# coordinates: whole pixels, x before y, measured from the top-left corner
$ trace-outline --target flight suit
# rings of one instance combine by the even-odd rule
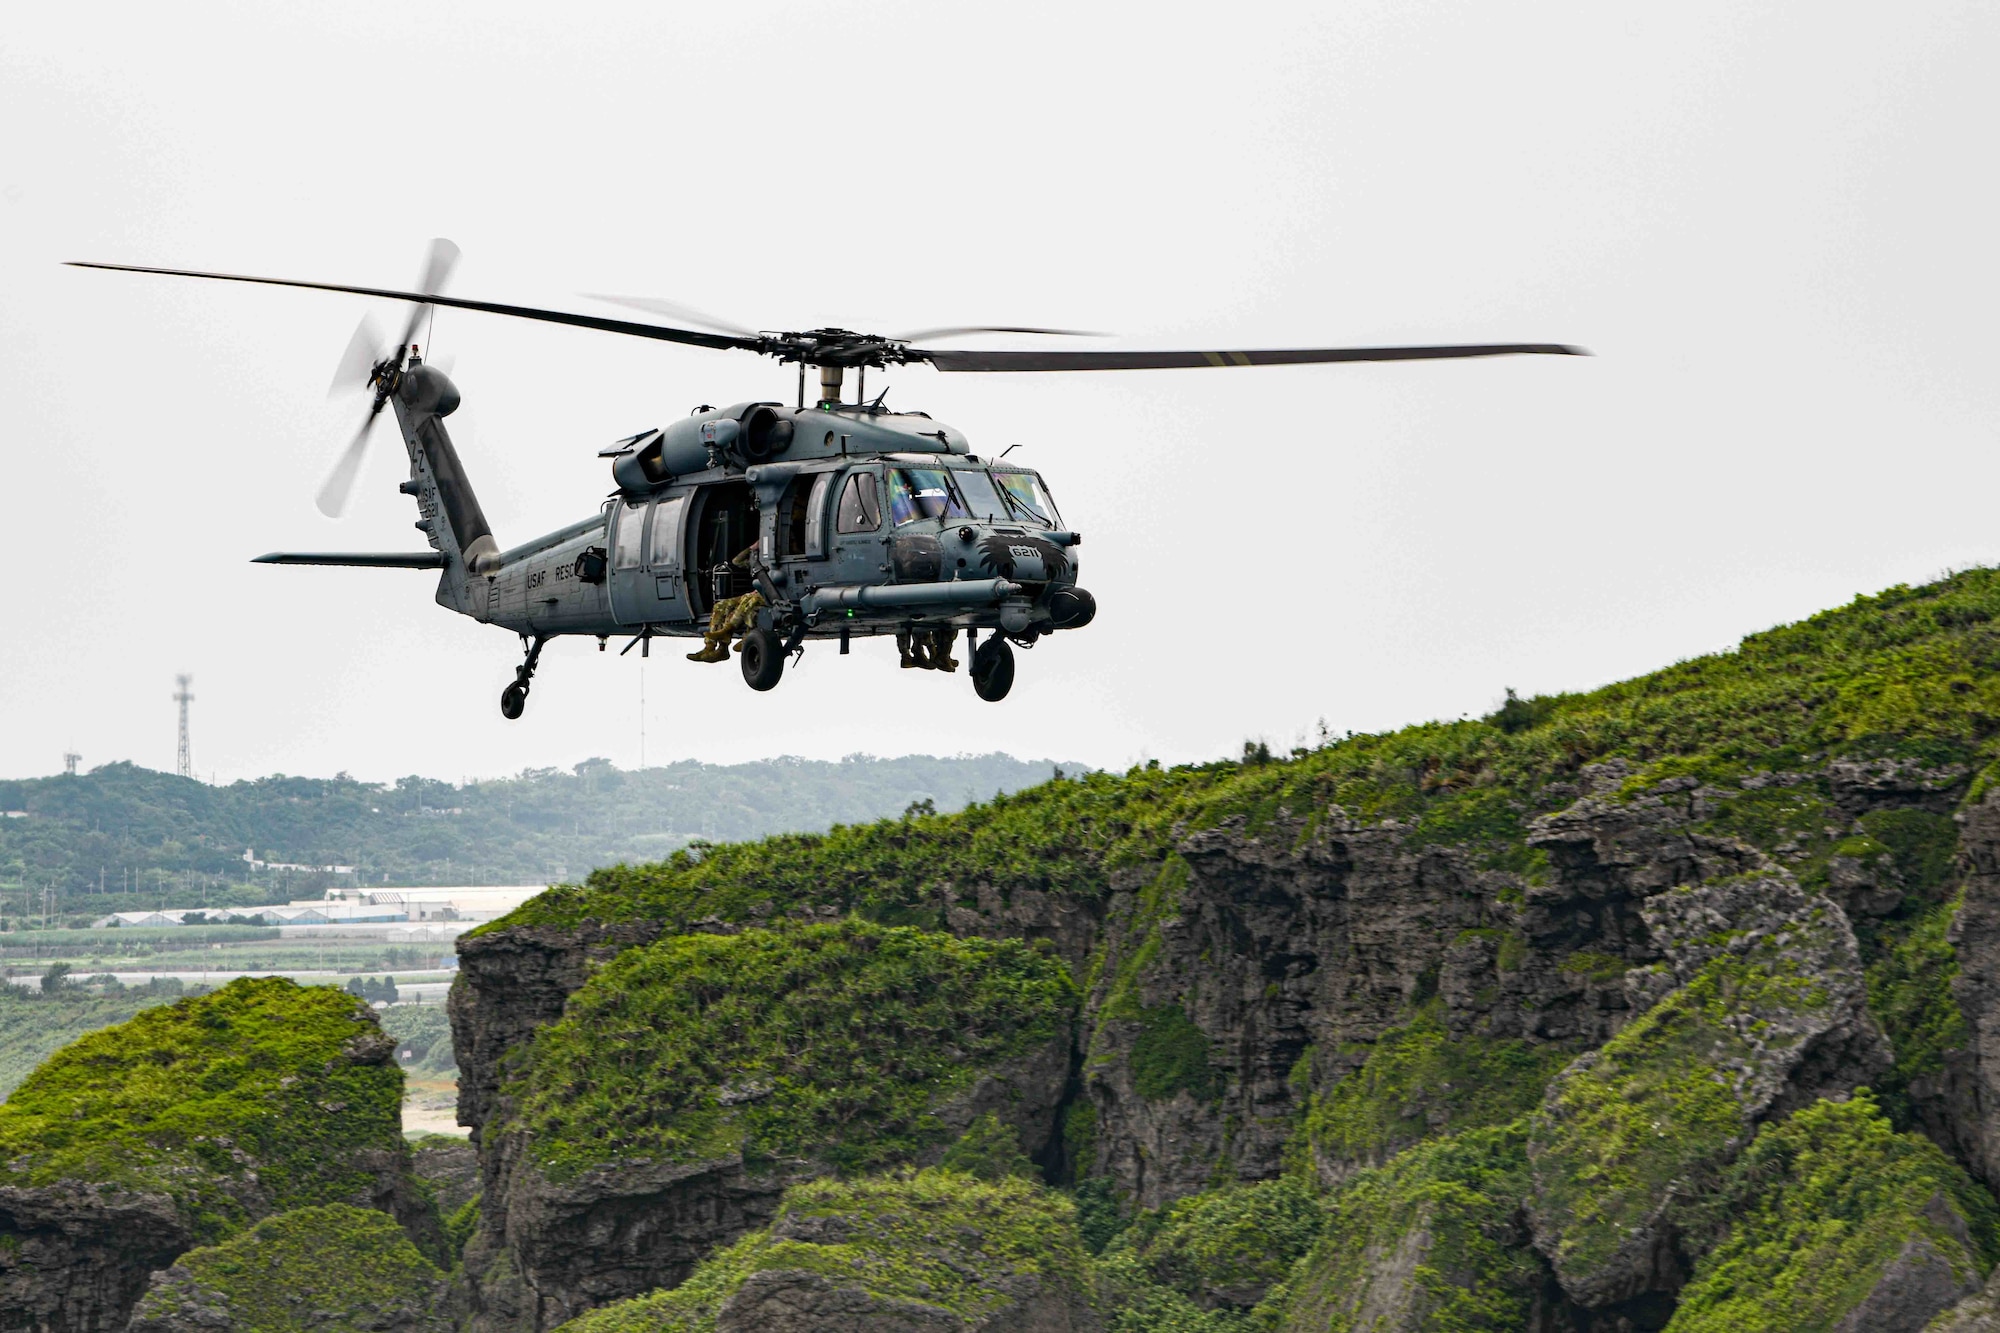
[[[742,595],[718,600],[712,610],[709,628],[704,634],[704,648],[687,656],[689,660],[708,663],[728,661],[731,640],[739,637],[755,626],[758,611],[768,604],[760,591],[752,591]],[[757,549],[754,543],[730,562],[737,568],[747,568]],[[741,651],[740,641],[735,650]]]

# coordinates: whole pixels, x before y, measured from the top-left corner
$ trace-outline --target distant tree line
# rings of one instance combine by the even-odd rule
[[[0,820],[0,930],[75,924],[115,911],[175,906],[215,911],[320,895],[334,885],[517,884],[574,880],[603,865],[657,860],[688,844],[730,842],[895,816],[910,809],[943,812],[1050,779],[1057,765],[993,754],[981,756],[770,760],[731,766],[684,762],[629,772],[597,758],[567,769],[530,769],[513,778],[454,785],[413,775],[391,784],[276,776],[217,787],[119,762],[81,774],[0,782]],[[275,868],[275,864],[356,867],[352,875]],[[259,869],[242,859],[249,848],[268,865]]]

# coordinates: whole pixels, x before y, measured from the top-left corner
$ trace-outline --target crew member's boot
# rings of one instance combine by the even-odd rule
[[[688,660],[697,662],[712,663],[728,661],[729,651],[726,638],[719,640],[705,636],[704,647],[698,651],[687,655]]]

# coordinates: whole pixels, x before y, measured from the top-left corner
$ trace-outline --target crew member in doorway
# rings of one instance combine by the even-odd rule
[[[690,661],[713,663],[729,660],[731,640],[737,640],[755,625],[757,612],[767,604],[761,592],[755,590],[741,595],[717,600],[712,610],[709,628],[704,634],[704,648],[687,656]],[[758,547],[753,543],[729,562],[733,568],[748,569]],[[741,650],[740,641],[735,644],[737,652]]]

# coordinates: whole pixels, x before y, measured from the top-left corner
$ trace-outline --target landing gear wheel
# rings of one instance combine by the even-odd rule
[[[984,701],[997,702],[1005,698],[1009,692],[1014,679],[1015,661],[1011,646],[997,634],[978,647],[972,655],[971,675],[976,694]]]
[[[770,629],[756,628],[745,635],[740,647],[741,667],[745,681],[753,690],[768,691],[778,684],[782,674],[784,663],[784,653],[777,637]]]
[[[527,646],[525,660],[517,669],[515,681],[502,692],[500,704],[502,715],[508,720],[516,720],[523,714],[531,682],[536,670],[541,652],[547,641],[546,637],[533,637],[523,635],[523,641]]]

